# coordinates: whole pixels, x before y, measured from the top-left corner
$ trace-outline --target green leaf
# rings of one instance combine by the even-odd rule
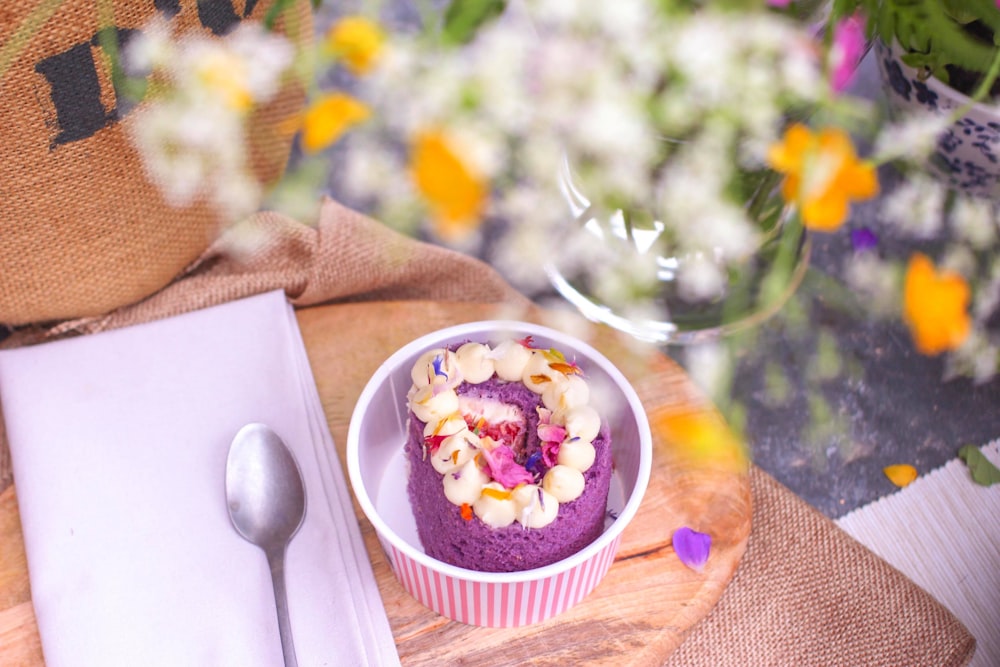
[[[965,445],[959,449],[958,455],[966,464],[970,471],[973,481],[982,486],[990,486],[996,483],[1000,483],[1000,470],[987,459],[980,449],[973,445]]]
[[[506,6],[506,0],[453,0],[445,12],[443,30],[443,37],[446,43],[455,45],[464,44],[471,41],[478,29],[488,21],[502,14]]]

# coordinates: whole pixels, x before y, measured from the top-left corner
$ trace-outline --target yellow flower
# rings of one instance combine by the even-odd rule
[[[196,76],[201,84],[214,95],[218,95],[229,108],[239,112],[248,112],[253,105],[253,97],[247,85],[248,75],[247,69],[248,63],[233,53],[217,50],[206,55],[204,59],[198,63]]]
[[[323,96],[312,103],[299,120],[302,127],[302,145],[304,150],[309,153],[317,152],[333,144],[351,127],[369,118],[371,113],[368,107],[350,96],[340,93],[332,93]]]
[[[737,472],[745,470],[749,460],[744,442],[738,437],[717,412],[706,410],[693,410],[684,412],[658,411],[650,415],[651,428],[654,434],[665,441],[671,449],[672,454],[694,462],[701,466],[709,465]]]
[[[935,355],[941,352],[958,347],[968,335],[971,327],[971,319],[966,310],[970,296],[969,286],[960,275],[948,271],[938,272],[932,261],[925,255],[916,252],[909,260],[905,279],[904,290],[903,318],[910,328],[917,350],[926,355]]]
[[[907,464],[896,464],[887,466],[882,470],[892,483],[901,488],[906,486],[913,482],[918,477],[918,472],[914,466]]]
[[[777,171],[786,175],[782,188],[782,195],[786,202],[793,203],[799,207],[803,223],[808,228],[818,231],[834,231],[842,225],[848,214],[850,201],[867,199],[877,195],[879,188],[874,165],[857,158],[851,139],[842,129],[826,128],[815,134],[802,124],[794,124],[786,131],[783,140],[770,148],[767,158],[768,164]]]
[[[370,71],[374,66],[383,50],[384,34],[376,24],[366,18],[358,16],[350,16],[342,19],[332,26],[326,36],[327,47],[336,56],[342,59],[349,70],[357,75],[362,75]]]
[[[411,160],[411,172],[418,189],[429,204],[438,233],[445,238],[458,238],[478,226],[486,204],[487,190],[482,178],[466,165],[452,149],[444,135],[438,131],[428,131],[418,135],[413,143]]]

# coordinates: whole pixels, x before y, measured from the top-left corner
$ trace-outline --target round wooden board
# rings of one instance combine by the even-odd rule
[[[619,553],[605,580],[577,607],[542,624],[514,629],[480,628],[453,622],[423,607],[397,583],[372,527],[354,503],[403,665],[481,664],[493,666],[531,663],[537,665],[600,664],[660,665],[682,641],[687,631],[711,610],[733,575],[746,547],[752,519],[748,464],[734,452],[695,457],[683,444],[670,441],[662,426],[671,414],[697,414],[717,416],[683,371],[659,351],[609,329],[545,311],[512,312],[504,306],[410,301],[343,304],[298,310],[298,319],[324,409],[343,464],[348,426],[353,408],[368,379],[388,356],[414,338],[447,326],[476,320],[513,319],[533,321],[575,334],[603,352],[633,382],[653,425],[654,456],[650,484],[637,515],[624,532]],[[670,543],[673,530],[684,525],[712,535],[712,552],[703,572],[695,572],[680,563]]]

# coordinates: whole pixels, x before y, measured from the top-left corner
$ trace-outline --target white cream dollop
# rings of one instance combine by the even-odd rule
[[[592,466],[596,457],[596,450],[591,442],[581,439],[568,439],[560,444],[557,456],[557,460],[558,464],[571,467],[583,473]]]
[[[483,487],[491,481],[488,475],[479,468],[474,458],[468,461],[460,468],[444,475],[443,482],[445,497],[454,505],[472,504],[479,499]]]
[[[562,378],[557,378],[542,390],[542,398],[544,406],[553,412],[561,410],[565,411],[572,408],[586,405],[589,401],[590,394],[588,385],[584,379],[578,375],[563,375]]]
[[[423,434],[425,438],[433,436],[449,436],[462,431],[467,430],[468,426],[461,414],[453,413],[443,419],[426,423],[424,429]]]
[[[552,369],[549,360],[543,352],[533,351],[522,372],[521,380],[523,384],[536,394],[542,394],[546,388],[555,383],[564,381],[565,376],[561,373]]]
[[[433,361],[437,356],[445,354],[446,350],[443,348],[435,348],[420,355],[411,370],[411,379],[414,386],[418,388],[424,387],[431,383],[432,377],[434,373],[433,368]]]
[[[517,507],[507,491],[502,485],[496,482],[490,482],[484,486],[483,490],[492,489],[507,497],[500,498],[490,494],[482,494],[473,505],[473,510],[477,517],[492,528],[502,528],[514,523],[518,511]]]
[[[598,436],[601,424],[600,416],[595,409],[588,405],[574,407],[564,411],[557,412],[553,416],[553,421],[564,425],[570,438],[578,438],[591,442]]]
[[[548,470],[543,479],[542,488],[549,493],[561,503],[567,503],[573,501],[581,495],[585,487],[585,480],[583,474],[577,469],[564,465],[557,465]]]
[[[510,340],[505,340],[495,347],[492,353],[496,375],[501,379],[507,381],[520,381],[525,366],[532,355],[531,351],[516,341]]]
[[[518,486],[512,493],[512,498],[518,507],[517,521],[527,528],[541,528],[553,522],[558,514],[559,504],[557,499],[542,488],[532,484]]]
[[[457,412],[459,407],[459,400],[455,391],[451,389],[444,389],[435,394],[433,385],[428,385],[419,389],[413,396],[410,402],[411,409],[416,417],[426,423],[439,421]]]
[[[431,462],[436,471],[443,474],[451,472],[465,465],[476,453],[479,439],[469,431],[465,430],[456,434],[446,437],[436,451],[430,455]]]
[[[490,348],[484,344],[473,342],[463,344],[457,349],[455,354],[460,371],[466,382],[473,384],[479,384],[491,378],[495,371],[495,364],[493,359],[490,355]]]

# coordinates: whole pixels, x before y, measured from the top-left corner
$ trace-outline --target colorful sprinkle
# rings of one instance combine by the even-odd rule
[[[463,503],[460,508],[461,515],[464,520],[469,521],[473,518],[473,512],[471,506],[467,503]]]

